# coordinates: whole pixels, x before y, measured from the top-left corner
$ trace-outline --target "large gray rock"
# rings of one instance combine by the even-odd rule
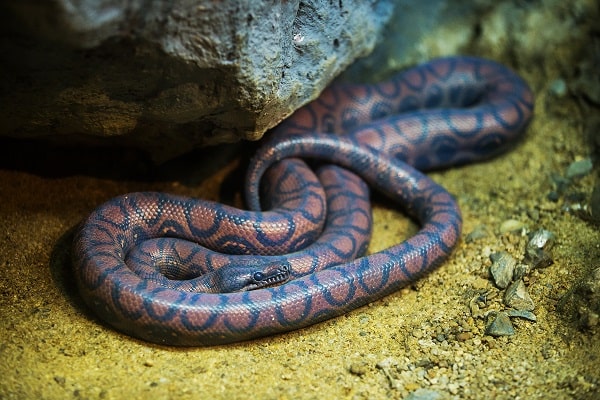
[[[564,90],[587,99],[597,99],[598,80],[590,40],[598,21],[597,0],[522,2],[507,0],[395,0],[282,1],[153,1],[129,0],[126,9],[117,1],[52,0],[0,2],[0,72],[3,78],[0,88],[0,135],[19,137],[49,136],[54,140],[123,145],[128,144],[148,150],[159,161],[201,145],[261,136],[263,131],[315,96],[340,71],[355,58],[368,52],[381,35],[376,50],[350,67],[341,77],[347,81],[378,81],[407,66],[442,55],[468,53],[495,59],[526,73],[539,74],[540,67],[548,82],[577,81]],[[391,21],[380,34],[380,28],[388,17]]]
[[[373,49],[380,30],[392,13],[392,0],[225,1],[178,0],[174,1],[59,0],[44,2],[28,0],[17,2],[3,2],[0,6],[1,39],[0,54],[0,72],[4,78],[0,91],[0,135],[22,138],[41,136],[64,142],[132,145],[149,151],[155,159],[165,159],[201,145],[246,139],[255,140],[299,107],[317,96],[334,77],[358,57],[366,55]]]

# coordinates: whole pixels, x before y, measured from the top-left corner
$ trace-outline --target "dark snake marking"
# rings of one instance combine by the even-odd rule
[[[84,300],[104,321],[121,331],[144,340],[165,344],[193,346],[235,342],[300,328],[337,316],[387,295],[435,268],[450,254],[460,237],[461,217],[457,204],[447,191],[417,170],[445,167],[483,159],[503,150],[527,125],[533,112],[533,95],[524,81],[510,70],[492,61],[469,57],[449,57],[412,68],[381,84],[333,86],[325,90],[317,100],[302,108],[275,129],[250,164],[247,177],[246,196],[251,211],[241,211],[220,204],[159,193],[134,193],[112,199],[94,211],[80,227],[73,246],[75,277]],[[369,195],[363,180],[398,203],[422,225],[418,233],[404,242],[375,254],[364,256],[371,230]],[[315,175],[300,158],[317,158],[326,163]],[[271,211],[259,212],[262,198]],[[225,290],[243,290],[231,293],[206,293]]]

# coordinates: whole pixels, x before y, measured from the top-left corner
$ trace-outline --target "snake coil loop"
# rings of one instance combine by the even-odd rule
[[[442,58],[413,68],[377,85],[332,86],[277,127],[252,161],[247,174],[246,198],[252,211],[237,210],[220,204],[159,193],[133,193],[112,199],[95,210],[82,224],[74,240],[73,260],[76,282],[86,303],[110,326],[138,338],[162,344],[193,346],[234,342],[301,328],[344,313],[385,296],[437,267],[451,252],[461,235],[461,217],[457,204],[448,192],[418,170],[444,167],[478,160],[496,154],[525,129],[533,112],[533,95],[524,81],[508,69],[492,61],[469,57]],[[372,224],[367,183],[390,196],[422,225],[416,235],[384,251],[365,256]],[[325,164],[314,173],[300,158],[318,158]],[[260,211],[261,181],[270,210]]]

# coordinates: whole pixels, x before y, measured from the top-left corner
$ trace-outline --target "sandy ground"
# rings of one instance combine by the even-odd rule
[[[200,348],[160,347],[127,337],[101,323],[83,304],[71,277],[69,255],[73,227],[99,204],[116,195],[139,190],[160,190],[214,199],[229,198],[235,202],[244,165],[234,147],[202,152],[153,170],[134,155],[122,152],[95,153],[13,149],[3,153],[13,158],[7,167],[0,169],[0,265],[0,399],[107,399],[130,398],[294,399],[455,398],[525,398],[585,399],[600,398],[600,340],[593,330],[581,330],[558,305],[580,279],[600,265],[600,230],[566,209],[567,204],[589,202],[597,170],[573,182],[552,201],[557,180],[572,162],[589,157],[592,151],[588,136],[590,108],[571,96],[555,92],[534,64],[521,72],[536,92],[536,115],[523,140],[509,152],[490,161],[434,173],[432,177],[456,196],[463,212],[464,226],[463,239],[450,259],[436,271],[408,288],[338,318],[298,331],[234,345]],[[524,281],[535,304],[536,322],[512,318],[516,334],[496,338],[485,335],[486,320],[471,313],[470,300],[487,293],[481,312],[503,309],[502,294],[489,279],[490,253],[506,251],[521,259],[527,239],[525,234],[541,227],[556,234],[552,266],[531,272]],[[412,234],[417,228],[389,203],[375,196],[375,230],[370,252],[389,246]],[[501,233],[502,223],[513,218],[524,227],[517,233]],[[483,224],[488,236],[467,243],[465,236]],[[207,162],[217,152],[221,157]]]

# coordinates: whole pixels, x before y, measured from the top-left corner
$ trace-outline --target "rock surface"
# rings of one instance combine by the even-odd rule
[[[132,145],[147,150],[156,159],[165,159],[198,146],[246,139],[255,140],[299,107],[317,96],[328,83],[358,57],[366,55],[373,49],[380,30],[391,16],[392,0],[363,1],[355,0],[262,1],[256,2],[179,0],[175,1],[68,1],[38,2],[31,0],[0,5],[2,28],[0,71],[5,78],[0,91],[0,118],[5,122],[0,127],[0,135],[19,138],[46,137],[69,143]]]
[[[231,0],[218,2],[182,0],[146,2],[131,0],[124,6],[114,0],[37,2],[30,0],[18,2],[0,2],[0,70],[6,78],[0,86],[0,135],[22,138],[47,137],[56,142],[142,147],[158,162],[203,145],[259,138],[264,131],[319,93],[352,59],[368,53],[377,40],[381,39],[370,56],[353,63],[339,79],[353,82],[378,81],[405,67],[447,54],[471,54],[495,59],[517,69],[532,69],[541,63],[550,89],[563,82],[555,96],[575,96],[595,102],[598,83],[593,31],[587,28],[599,12],[596,0],[523,2],[488,0],[422,0],[335,1],[243,2],[237,9]],[[574,65],[573,58],[584,60]],[[564,71],[556,77],[555,70]]]

